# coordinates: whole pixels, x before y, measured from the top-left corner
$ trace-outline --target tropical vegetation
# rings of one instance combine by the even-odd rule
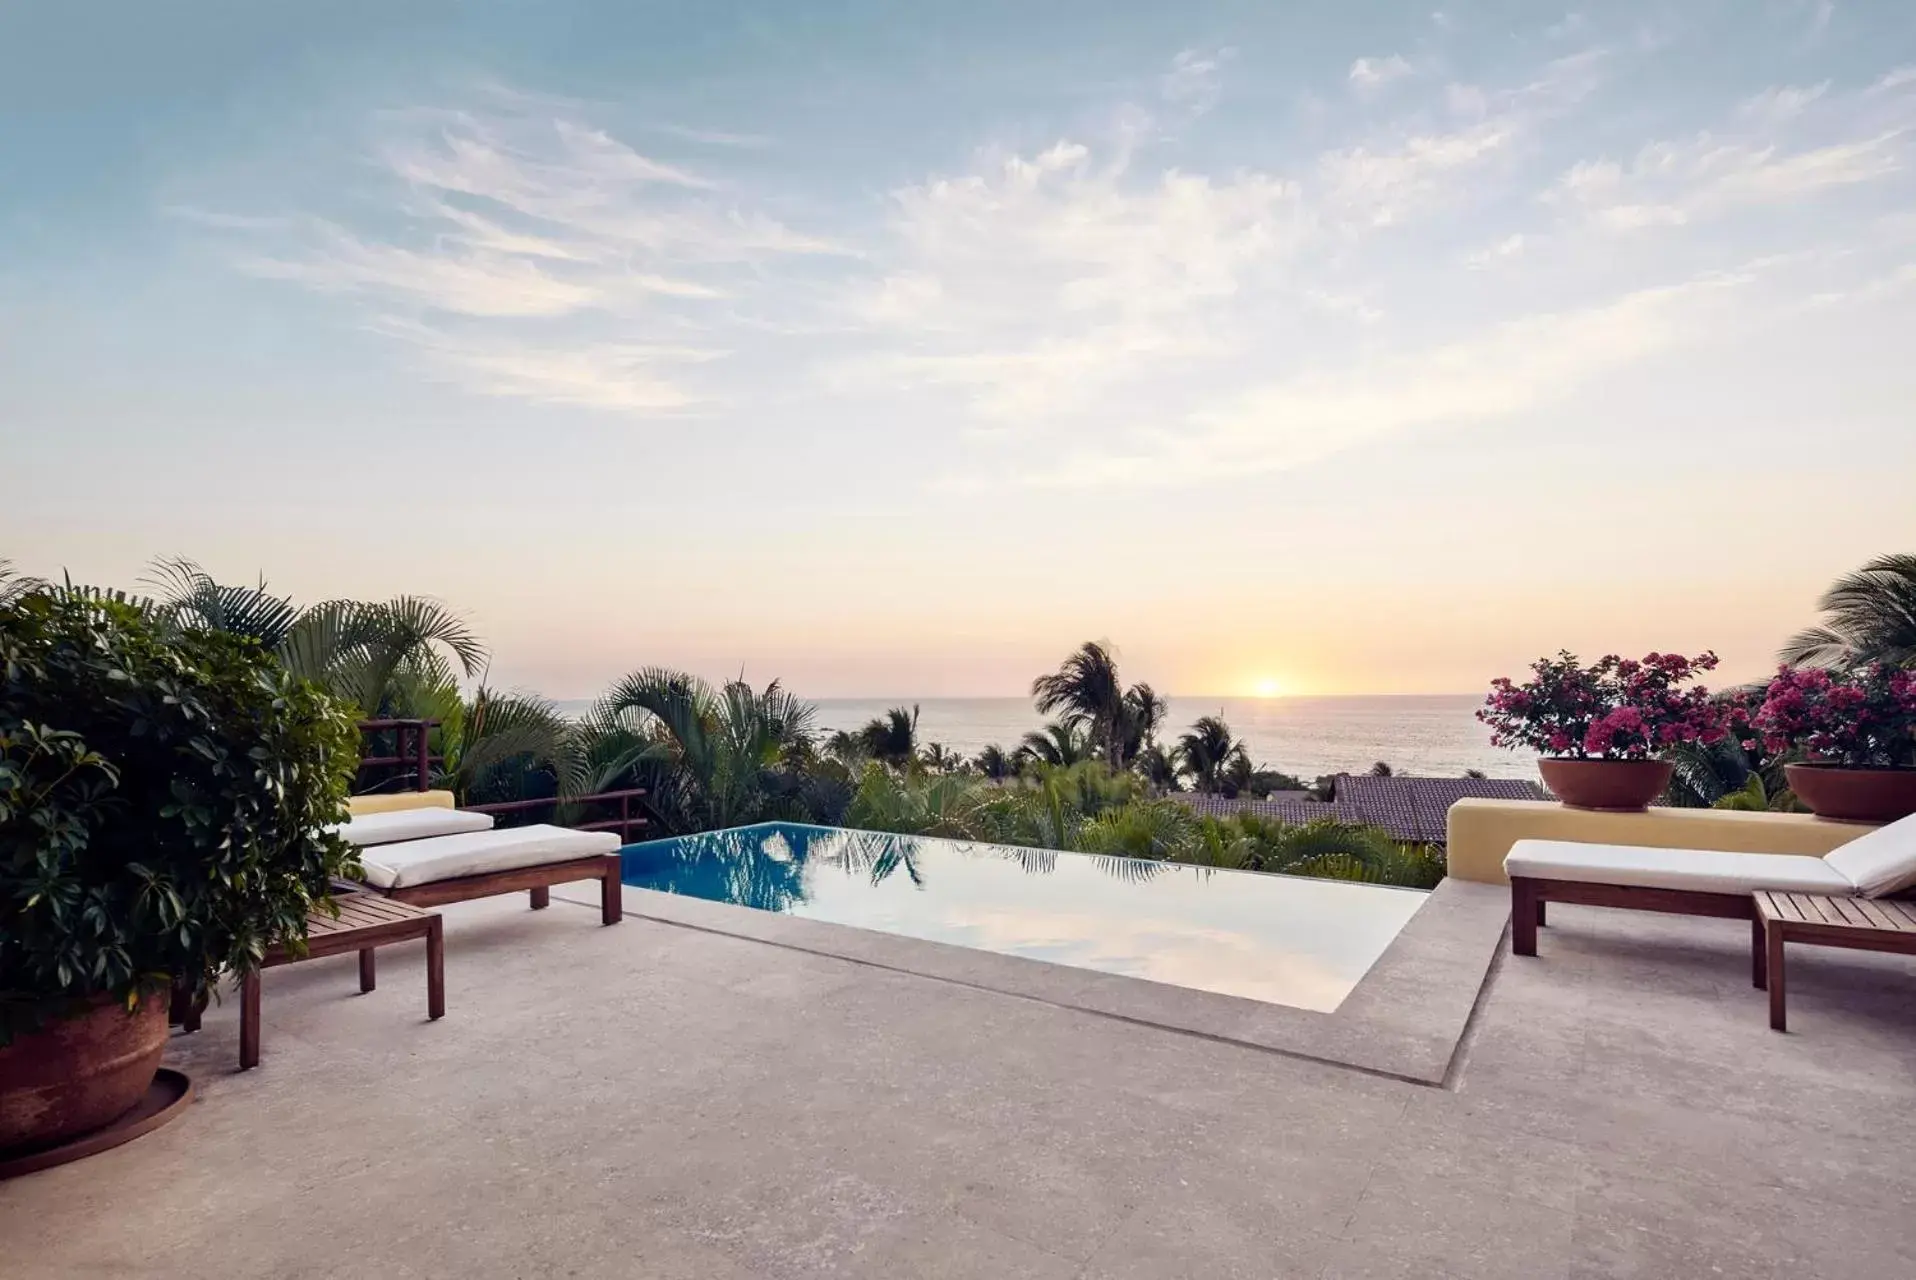
[[[1507,677],[1496,678],[1477,719],[1490,726],[1492,746],[1528,749],[1547,756],[1583,759],[1642,760],[1682,745],[1710,746],[1730,734],[1721,704],[1703,687],[1689,683],[1718,664],[1715,654],[1707,652],[1696,657],[1652,652],[1639,661],[1610,654],[1587,666],[1567,651],[1531,663],[1532,678],[1520,684]]]
[[[1853,668],[1783,667],[1765,689],[1749,718],[1750,750],[1760,746],[1774,755],[1790,753],[1810,761],[1856,768],[1916,767],[1916,670],[1893,669],[1876,662]]]
[[[110,999],[132,1010],[173,984],[201,996],[222,972],[256,969],[268,947],[303,941],[308,911],[329,900],[330,878],[357,870],[349,845],[327,829],[344,818],[348,782],[358,762],[358,736],[348,709],[312,682],[299,678],[254,639],[214,629],[179,625],[175,615],[84,590],[35,588],[0,604],[0,1045],[48,1020]]]
[[[1779,656],[1785,664],[1855,669],[1876,663],[1889,668],[1916,668],[1916,554],[1887,554],[1838,579],[1821,597],[1818,607],[1826,616],[1823,623],[1791,637]]]
[[[1665,801],[1675,806],[1794,810],[1802,807],[1786,784],[1784,765],[1806,759],[1853,765],[1916,763],[1916,728],[1909,725],[1903,693],[1916,685],[1916,553],[1879,556],[1833,583],[1818,601],[1824,621],[1793,636],[1779,652],[1784,666],[1769,683],[1724,690],[1710,697],[1714,714],[1699,712],[1694,688],[1668,718],[1679,725],[1667,732],[1677,740],[1652,743],[1611,721],[1612,734],[1596,745],[1624,744],[1671,761],[1675,771]],[[1515,688],[1499,680],[1481,717],[1510,745],[1526,745],[1548,754],[1574,754],[1577,745],[1590,754],[1589,730],[1599,719],[1572,686],[1580,676],[1539,671],[1531,689]],[[1528,717],[1530,727],[1518,731],[1511,717]],[[1700,727],[1713,721],[1723,732],[1704,734]]]

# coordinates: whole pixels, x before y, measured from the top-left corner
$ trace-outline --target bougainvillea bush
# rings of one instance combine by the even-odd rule
[[[1637,661],[1611,654],[1586,667],[1568,651],[1531,663],[1532,678],[1520,684],[1507,677],[1498,678],[1477,718],[1492,728],[1492,745],[1564,758],[1625,760],[1646,759],[1685,744],[1710,745],[1725,740],[1729,731],[1724,709],[1695,678],[1716,667],[1718,659],[1710,652],[1694,657],[1654,652]]]
[[[1916,767],[1916,672],[1875,664],[1848,672],[1811,667],[1782,667],[1766,689],[1751,718],[1747,746],[1779,754],[1789,753],[1811,762],[1859,768]]]

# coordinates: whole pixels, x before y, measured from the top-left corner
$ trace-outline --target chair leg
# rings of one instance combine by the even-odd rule
[[[1521,956],[1536,956],[1537,932],[1542,912],[1542,903],[1534,881],[1526,877],[1512,877],[1510,882],[1512,890],[1512,953]]]
[[[443,927],[442,917],[435,915],[430,922],[427,937],[427,975],[429,1019],[436,1020],[444,1016],[445,1008],[444,974]]]
[[[376,972],[375,949],[367,946],[358,952],[359,981],[361,993],[367,993],[374,991],[376,987]]]
[[[607,856],[605,868],[601,877],[602,925],[613,925],[622,919],[622,897],[621,858],[615,854]]]
[[[260,1056],[261,986],[259,973],[256,969],[242,979],[240,1054],[240,1070],[247,1070],[257,1066]]]
[[[1783,930],[1779,925],[1766,930],[1767,973],[1770,1015],[1770,1024],[1773,1030],[1780,1032],[1787,1031],[1785,996],[1784,947]]]
[[[1752,976],[1753,986],[1762,991],[1767,985],[1767,943],[1765,923],[1761,915],[1752,919]]]
[[[547,885],[530,889],[530,905],[532,910],[540,910],[548,907],[550,899],[550,890]]]
[[[1547,926],[1547,918],[1546,914],[1547,904],[1546,900],[1539,898],[1536,903],[1536,922],[1539,928]]]

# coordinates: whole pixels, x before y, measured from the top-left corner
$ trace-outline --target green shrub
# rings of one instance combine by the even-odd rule
[[[134,1007],[175,979],[198,996],[224,972],[253,969],[270,945],[303,943],[308,910],[326,900],[331,876],[356,872],[350,846],[323,829],[342,820],[358,741],[348,712],[315,687],[290,676],[253,640],[211,631],[179,631],[130,603],[69,591],[30,594],[0,609],[0,1041],[105,995]]]

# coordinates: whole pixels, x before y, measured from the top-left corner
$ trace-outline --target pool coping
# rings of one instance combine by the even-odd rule
[[[627,885],[624,890],[626,915],[793,949],[1319,1061],[1424,1085],[1444,1084],[1505,933],[1509,912],[1509,895],[1497,887],[1446,878],[1334,1012],[1323,1013],[951,944],[912,938]]]

